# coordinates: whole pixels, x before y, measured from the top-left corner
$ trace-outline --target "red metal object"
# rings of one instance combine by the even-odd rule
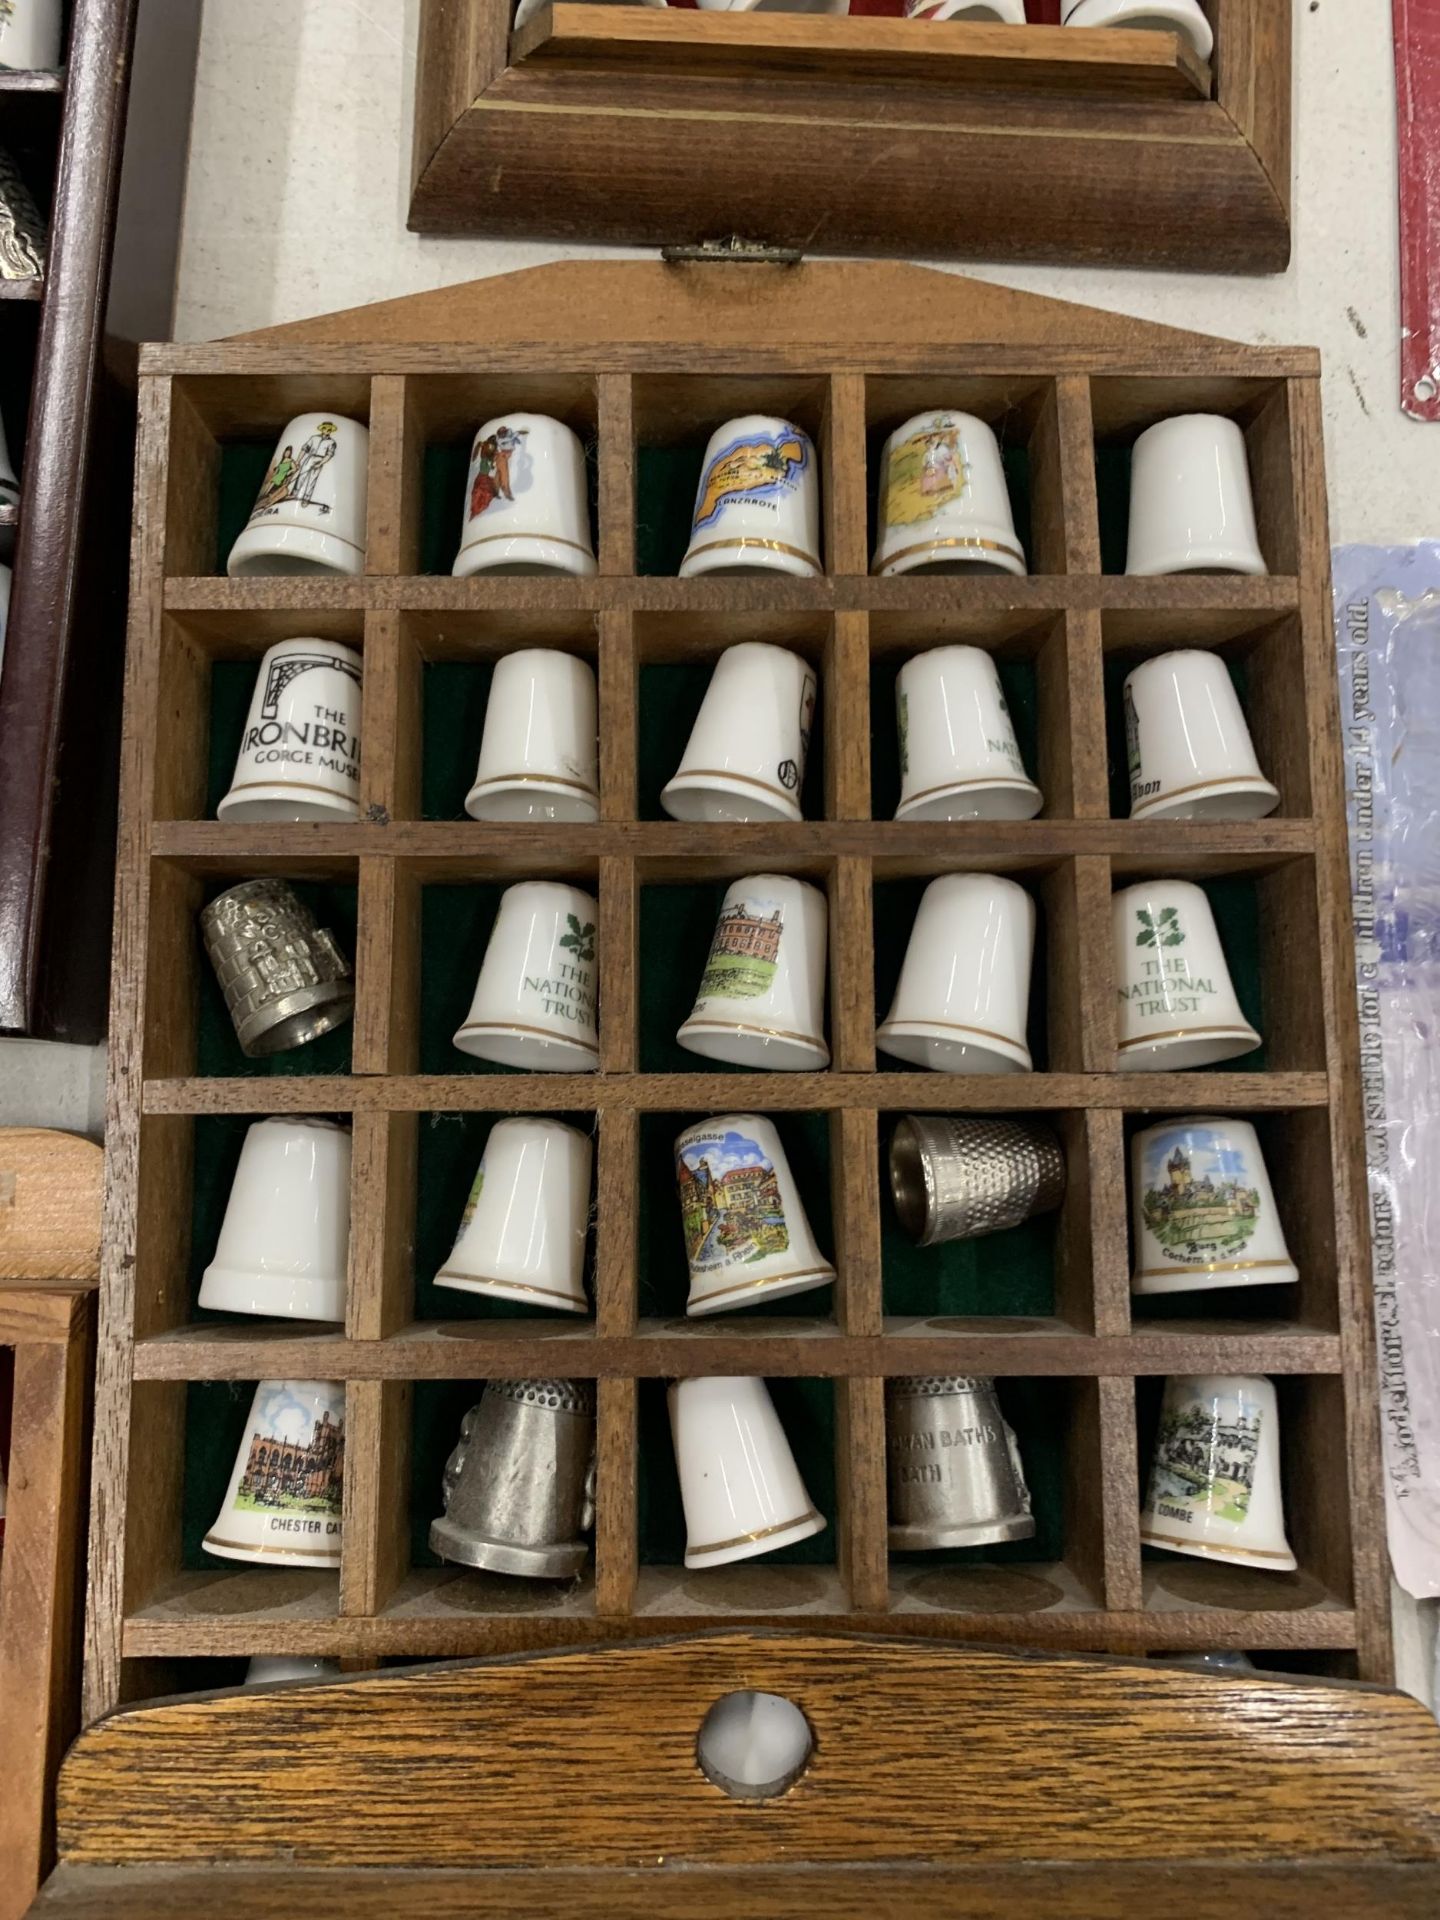
[[[1440,0],[1392,0],[1399,133],[1401,288],[1401,408],[1419,422],[1440,422]]]

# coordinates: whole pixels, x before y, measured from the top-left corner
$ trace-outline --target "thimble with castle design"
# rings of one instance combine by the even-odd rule
[[[202,934],[241,1047],[247,1057],[261,1058],[304,1045],[350,1020],[354,1009],[354,986],[351,966],[329,929],[322,929],[288,883],[271,878],[243,882],[218,896],[199,914]]]

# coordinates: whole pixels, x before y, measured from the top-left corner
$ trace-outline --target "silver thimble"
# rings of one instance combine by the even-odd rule
[[[43,275],[48,241],[47,225],[13,159],[5,149],[0,148],[0,279],[31,279]]]
[[[257,1058],[296,1048],[343,1024],[353,1016],[354,1004],[353,970],[330,930],[322,928],[286,882],[259,878],[239,884],[214,899],[199,915],[205,948],[217,976],[242,1049],[247,1057]]]
[[[595,1402],[592,1382],[557,1379],[489,1380],[478,1405],[468,1410],[444,1473],[444,1515],[431,1523],[429,1545],[441,1559],[496,1572],[538,1578],[566,1578],[579,1572],[589,1552],[585,1534],[593,1525]]]
[[[899,1550],[978,1546],[1033,1537],[1035,1526],[1015,1435],[1000,1410],[992,1378],[967,1376],[896,1377],[886,1382],[886,1410],[890,1548]]]
[[[1063,1153],[1056,1134],[1042,1125],[1005,1119],[909,1115],[898,1121],[890,1144],[890,1178],[894,1204],[902,1227],[921,1246],[984,1236],[1016,1226],[1031,1216],[1057,1208],[1065,1192],[1066,1173]]]

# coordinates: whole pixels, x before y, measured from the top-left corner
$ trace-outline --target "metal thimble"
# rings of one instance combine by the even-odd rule
[[[998,1404],[993,1378],[968,1376],[895,1377],[887,1382],[886,1407],[890,1548],[899,1550],[978,1546],[1033,1537],[1035,1526],[1016,1439]]]
[[[241,883],[220,895],[201,911],[200,920],[206,951],[216,973],[243,1052],[253,1059],[296,1048],[345,1023],[354,1013],[354,993],[352,967],[329,930],[322,929],[288,884],[270,878]]]
[[[979,1237],[1014,1227],[1031,1216],[1057,1208],[1065,1192],[1065,1161],[1058,1137],[1045,1126],[1006,1119],[908,1115],[898,1122],[890,1146],[890,1179],[895,1208],[903,1229],[921,1246]]]
[[[7,151],[0,147],[0,279],[33,279],[43,274],[48,240],[47,225],[13,159]]]
[[[557,1379],[489,1380],[478,1405],[468,1411],[444,1474],[445,1514],[431,1523],[429,1547],[444,1560],[496,1572],[538,1578],[566,1578],[579,1572],[589,1552],[585,1533],[593,1526],[595,1402],[592,1382]]]

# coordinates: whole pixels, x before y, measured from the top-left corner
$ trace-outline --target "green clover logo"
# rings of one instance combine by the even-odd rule
[[[566,915],[569,931],[560,938],[560,947],[573,951],[577,960],[587,962],[593,961],[595,956],[594,937],[596,929],[594,923],[586,923],[583,927],[575,914]]]
[[[1185,937],[1176,907],[1165,907],[1154,915],[1145,909],[1136,910],[1140,928],[1136,941],[1137,947],[1175,947],[1183,944]]]

